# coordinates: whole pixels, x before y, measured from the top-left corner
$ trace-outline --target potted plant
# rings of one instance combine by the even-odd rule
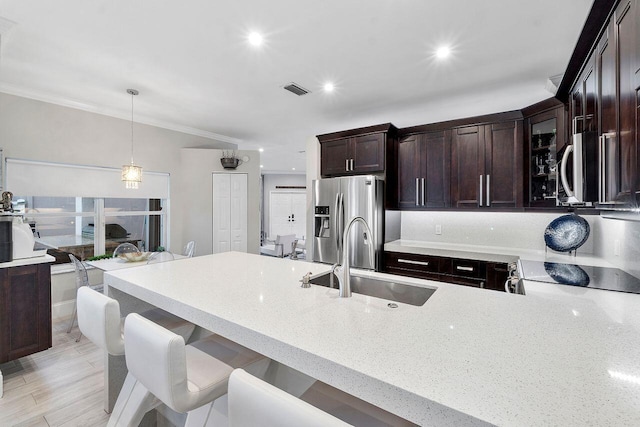
[[[223,168],[228,169],[234,169],[239,165],[240,161],[236,156],[236,152],[232,150],[233,151],[223,151],[222,157],[220,160],[223,167]]]

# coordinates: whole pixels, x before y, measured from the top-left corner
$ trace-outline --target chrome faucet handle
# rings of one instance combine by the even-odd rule
[[[303,288],[310,288],[311,286],[310,281],[310,277],[312,274],[312,272],[307,272],[309,273],[305,274],[301,280],[298,280],[302,283],[301,286]]]

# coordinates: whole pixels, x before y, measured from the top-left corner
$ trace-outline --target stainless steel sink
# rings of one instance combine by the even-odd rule
[[[437,289],[427,288],[384,280],[352,275],[351,278],[351,290],[356,293],[417,306],[422,306]],[[310,280],[310,283],[321,286],[338,288],[338,280],[336,276],[331,273],[327,273]],[[331,276],[334,275],[333,286],[331,286]]]

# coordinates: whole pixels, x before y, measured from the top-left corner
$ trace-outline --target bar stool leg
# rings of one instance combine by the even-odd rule
[[[107,427],[123,427],[138,426],[147,412],[158,406],[161,402],[152,394],[131,374],[127,374],[126,378],[108,422]]]

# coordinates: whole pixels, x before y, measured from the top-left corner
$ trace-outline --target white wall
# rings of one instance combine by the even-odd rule
[[[635,213],[635,221],[603,218],[600,218],[600,226],[601,232],[595,248],[595,253],[615,266],[628,272],[636,277],[640,278],[640,214]],[[618,254],[616,254],[616,244],[619,249]]]
[[[212,172],[230,172],[222,167],[219,159],[222,157],[222,150],[211,149],[185,148],[180,151],[181,168],[182,172],[178,181],[177,191],[181,193],[181,199],[184,204],[181,208],[175,207],[172,194],[172,210],[177,209],[182,211],[182,221],[183,237],[186,241],[195,240],[197,244],[196,255],[210,254],[213,250],[212,235]],[[258,151],[246,151],[240,150],[235,152],[239,158],[247,156],[251,159],[247,162],[241,164],[231,173],[248,173],[248,235],[247,248],[249,253],[259,253],[260,235],[260,157]]]
[[[263,211],[262,226],[265,233],[269,234],[270,204],[270,192],[276,190],[276,186],[291,186],[306,187],[306,174],[265,174],[262,176],[263,186]],[[303,189],[298,190],[291,190],[294,191],[306,191]]]
[[[113,167],[119,168],[130,161],[130,121],[115,118],[6,94],[0,93],[0,145],[6,157],[55,162]],[[167,172],[171,174],[171,250],[179,251],[187,240],[183,236],[184,213],[187,203],[182,192],[177,190],[174,181],[181,181],[182,171],[180,152],[182,147],[235,148],[235,145],[147,125],[134,124],[134,161],[148,171]]]
[[[535,250],[545,250],[544,233],[545,229],[552,220],[564,214],[543,213],[468,212],[452,211],[434,212],[430,211],[420,212],[403,211],[401,218],[401,239],[444,243],[478,245],[497,247],[510,247]],[[586,215],[582,217],[590,223],[591,231],[589,239],[577,252],[584,254],[594,254],[594,238],[600,234],[599,229],[600,225],[598,216]],[[441,225],[442,235],[435,235],[436,225]]]

